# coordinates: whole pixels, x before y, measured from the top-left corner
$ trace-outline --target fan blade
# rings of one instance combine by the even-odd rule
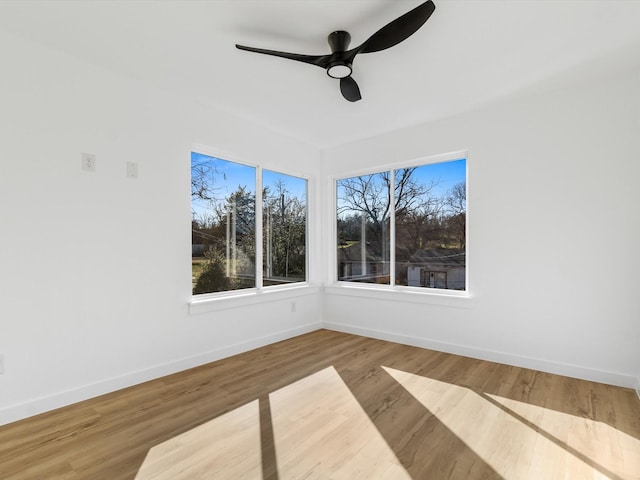
[[[329,64],[328,58],[329,60],[330,55],[319,55],[317,56],[291,53],[250,47],[236,44],[236,48],[247,51],[257,53],[280,57],[301,62],[318,66],[326,69]]]
[[[360,91],[358,86],[354,79],[350,76],[340,79],[340,89],[342,94],[344,98],[351,102],[355,102],[361,99]]]
[[[432,0],[429,0],[386,25],[375,33],[358,48],[358,53],[370,53],[380,51],[391,47],[405,40],[419,29],[429,18],[436,8]]]

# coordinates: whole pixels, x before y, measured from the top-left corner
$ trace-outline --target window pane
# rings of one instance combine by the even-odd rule
[[[390,212],[389,208],[390,172],[374,174],[337,180],[337,244],[338,280],[345,281],[386,284],[390,284],[390,235]]]
[[[466,222],[466,160],[462,159],[453,161],[395,170],[395,196],[396,268],[395,281],[397,285],[461,290],[465,290]]]
[[[306,281],[306,213],[307,183],[304,179],[266,170],[263,170],[263,282],[264,286]]]
[[[191,158],[192,186],[192,280],[193,294],[199,294],[255,287],[255,220],[256,216],[255,187],[255,168],[193,152]]]

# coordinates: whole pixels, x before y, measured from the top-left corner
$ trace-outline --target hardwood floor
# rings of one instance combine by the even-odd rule
[[[2,427],[0,431],[0,479],[36,479],[318,479],[538,479],[640,479],[640,400],[630,390],[325,330],[321,330]]]

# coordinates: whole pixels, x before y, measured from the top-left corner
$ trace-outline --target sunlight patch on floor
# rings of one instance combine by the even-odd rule
[[[638,456],[640,451],[638,440],[603,424],[545,408],[492,395],[478,394],[471,389],[386,367],[382,368],[406,389],[472,450],[505,479],[554,479],[559,478],[599,479],[639,478]]]
[[[368,480],[375,479],[402,480],[411,478],[335,369],[329,367],[270,394],[270,401],[277,460],[281,480],[292,479],[323,479]]]
[[[491,394],[486,395],[503,406],[509,411],[535,425],[537,429],[544,432],[563,443],[570,449],[577,452],[606,469],[624,478],[640,478],[640,440],[633,437],[605,423],[598,421],[565,413]]]
[[[286,479],[411,480],[409,475],[335,369],[329,367],[270,394],[268,398],[278,480]],[[261,424],[268,420],[260,417],[260,398],[156,446],[149,450],[135,480],[263,479],[261,434]]]
[[[150,449],[136,476],[136,480],[198,480],[262,479],[260,433],[259,402],[255,400],[160,444]]]

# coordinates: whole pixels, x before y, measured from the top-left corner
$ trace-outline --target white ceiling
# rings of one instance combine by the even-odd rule
[[[142,81],[192,96],[217,108],[321,148],[327,147],[463,112],[502,97],[539,86],[569,75],[598,75],[605,70],[630,68],[640,65],[640,0],[567,1],[563,0],[435,0],[437,10],[418,32],[401,44],[385,51],[357,56],[353,76],[359,84],[363,99],[356,103],[348,102],[340,95],[338,81],[329,78],[320,68],[284,59],[236,50],[235,42],[256,47],[308,54],[328,54],[327,34],[340,28],[351,32],[353,46],[359,45],[378,29],[419,4],[422,0],[257,0],[161,1],[147,0],[107,1],[93,0],[59,1],[1,0],[0,5],[0,27]]]

